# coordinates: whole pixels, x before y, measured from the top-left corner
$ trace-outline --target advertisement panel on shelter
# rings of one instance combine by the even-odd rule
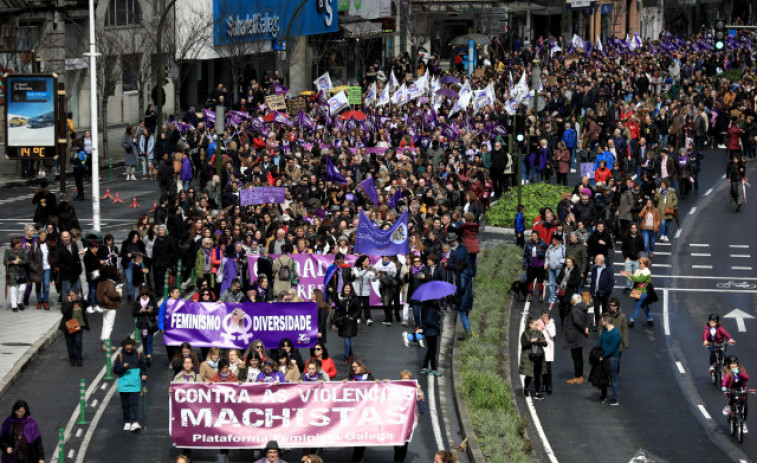
[[[8,157],[35,158],[50,157],[54,155],[56,137],[55,128],[55,117],[56,103],[55,80],[54,76],[30,75],[11,75],[6,77],[6,121]]]

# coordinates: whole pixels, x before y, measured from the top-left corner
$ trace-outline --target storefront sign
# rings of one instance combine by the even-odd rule
[[[337,0],[306,0],[301,8],[295,8],[290,2],[284,1],[273,2],[262,0],[213,0],[214,40],[215,45],[223,45],[231,42],[281,39],[286,40],[287,31],[292,37],[337,32]]]

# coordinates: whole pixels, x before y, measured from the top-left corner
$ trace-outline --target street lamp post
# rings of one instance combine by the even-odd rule
[[[163,89],[163,83],[165,79],[165,70],[160,61],[157,66],[156,89],[157,122],[156,128],[162,127],[163,117],[164,94]],[[158,24],[156,42],[156,57],[159,62],[162,52],[162,32],[168,13],[175,4],[177,0],[171,0],[164,9],[162,13]]]
[[[92,230],[99,231],[101,227],[100,223],[101,215],[100,207],[99,168],[99,141],[97,95],[96,49],[95,42],[95,15],[94,0],[89,0],[89,27],[90,43],[89,54],[90,66],[90,101],[91,123],[92,153],[92,175],[91,179],[92,199]]]

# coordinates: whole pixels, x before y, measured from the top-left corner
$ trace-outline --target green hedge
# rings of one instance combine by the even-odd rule
[[[516,278],[519,271],[522,251],[512,245],[501,245],[493,249],[483,251],[479,258],[478,270],[474,285],[474,302],[470,317],[474,336],[461,344],[458,352],[461,364],[462,389],[475,431],[476,438],[488,463],[524,463],[533,461],[532,443],[525,436],[527,423],[513,406],[510,381],[505,368],[509,361],[506,327],[510,312],[509,282]]]
[[[571,191],[571,188],[544,183],[522,185],[522,203],[525,207],[525,222],[527,230],[539,214],[539,209],[545,207],[551,207],[554,211],[558,203],[561,200],[563,192]],[[486,214],[487,223],[492,226],[513,228],[515,219],[517,212],[518,199],[517,188],[513,188],[503,195],[496,203]]]

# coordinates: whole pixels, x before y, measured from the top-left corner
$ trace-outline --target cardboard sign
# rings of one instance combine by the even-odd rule
[[[481,78],[485,76],[485,69],[483,68],[479,68],[475,70],[473,74],[475,78]]]
[[[271,109],[277,111],[286,111],[287,107],[285,97],[284,95],[269,95],[265,97],[265,104]]]
[[[347,94],[349,105],[358,105],[362,103],[362,88],[359,86],[350,86]]]
[[[286,101],[287,110],[290,115],[296,115],[299,109],[305,111],[306,107],[306,98],[294,98]]]
[[[590,163],[580,163],[580,168],[581,176],[583,177],[585,176],[591,179],[594,178],[594,163],[588,162]]]

